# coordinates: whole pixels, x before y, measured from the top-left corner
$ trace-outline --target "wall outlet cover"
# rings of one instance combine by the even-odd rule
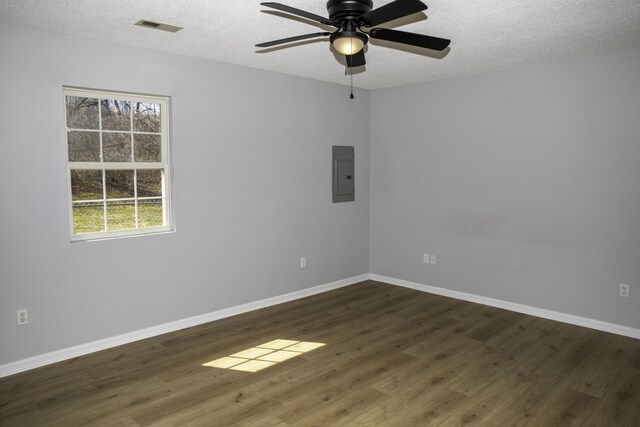
[[[17,325],[22,326],[20,325],[25,325],[29,323],[28,316],[28,310],[26,309],[20,309],[16,311],[17,317]]]
[[[629,297],[630,292],[629,291],[629,285],[627,284],[620,284],[620,296],[625,297]]]

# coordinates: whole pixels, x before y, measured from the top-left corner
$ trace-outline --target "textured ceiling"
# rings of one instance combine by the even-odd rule
[[[422,49],[389,49],[389,42],[371,41],[366,50],[367,65],[354,76],[354,86],[372,89],[514,67],[520,64],[555,61],[564,58],[600,54],[640,47],[640,0],[597,1],[593,0],[463,0],[422,0],[430,7],[426,11],[385,25],[401,30],[420,33],[453,40],[449,49],[441,53]],[[321,31],[322,26],[300,18],[288,19],[278,12],[260,6],[260,1],[226,0],[0,0],[0,21],[50,31],[188,55],[348,85],[343,66],[332,52],[327,38],[296,44],[290,47],[259,51],[253,44],[281,38]],[[327,17],[326,0],[280,0],[285,4]],[[181,26],[183,30],[175,34],[132,25],[141,19]],[[374,8],[387,4],[389,0],[374,1]]]

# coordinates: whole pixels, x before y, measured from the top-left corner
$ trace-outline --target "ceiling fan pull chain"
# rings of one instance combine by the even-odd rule
[[[354,99],[353,90],[353,70],[351,70],[351,90],[350,99]]]
[[[351,88],[350,99],[354,99],[353,90],[353,69],[351,66],[350,78],[351,84]],[[351,57],[350,55],[351,60],[352,64],[351,62],[352,67],[354,65],[353,62],[353,38],[351,40]],[[349,62],[349,60],[346,61]]]

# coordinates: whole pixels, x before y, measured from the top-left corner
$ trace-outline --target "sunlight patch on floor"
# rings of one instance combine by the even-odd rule
[[[235,353],[229,356],[218,359],[202,364],[203,366],[249,372],[256,372],[292,358],[296,357],[325,345],[324,343],[308,342],[281,339],[278,339]]]

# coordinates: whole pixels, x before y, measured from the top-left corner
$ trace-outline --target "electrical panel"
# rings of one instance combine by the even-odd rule
[[[332,146],[332,174],[333,178],[332,187],[332,199],[333,203],[355,201],[354,166],[354,146]]]

